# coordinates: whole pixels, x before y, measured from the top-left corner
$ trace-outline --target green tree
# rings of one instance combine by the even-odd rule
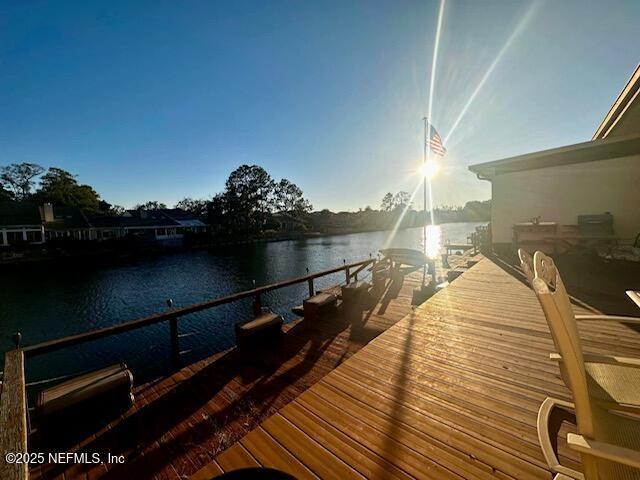
[[[18,200],[25,200],[30,196],[35,183],[35,178],[44,173],[44,168],[39,165],[31,163],[21,163],[19,164],[13,164],[6,166],[0,167],[0,185],[5,189],[12,191],[14,197]]]
[[[310,212],[312,210],[312,206],[309,201],[304,198],[303,192],[298,186],[286,179],[283,179],[275,185],[274,193],[275,199],[275,207],[278,212],[285,212],[299,215]]]
[[[225,184],[225,200],[230,222],[234,228],[243,230],[247,235],[252,231],[261,231],[268,215],[273,209],[273,202],[274,182],[266,171],[261,167],[254,165],[242,165],[231,173]]]
[[[411,206],[411,194],[405,191],[399,191],[393,198],[393,209],[398,210],[403,210]]]
[[[209,202],[205,200],[201,199],[194,199],[187,197],[176,203],[175,208],[179,208],[194,215],[199,217],[203,217],[207,215],[207,207]]]
[[[168,207],[164,203],[156,201],[148,201],[148,202],[141,204],[137,204],[134,208],[135,210],[139,210],[141,209],[146,210],[150,210],[165,209]]]
[[[384,196],[381,203],[381,210],[388,212],[394,209],[394,198],[393,193],[389,192],[384,195]]]
[[[215,194],[212,199],[208,204],[207,215],[208,222],[214,231],[218,232],[223,231],[225,232],[229,229],[230,225],[227,207],[227,198],[224,193]]]
[[[1,184],[0,186],[0,202],[5,201],[9,201],[13,199],[14,198],[14,194],[10,191],[5,189]]]
[[[465,204],[461,211],[463,221],[481,221],[490,220],[491,216],[491,200],[485,201],[470,201]]]
[[[52,167],[40,178],[40,187],[35,196],[39,202],[49,202],[55,205],[75,206],[84,210],[94,212],[100,211],[101,203],[100,197],[96,191],[89,185],[82,185],[77,182],[76,176],[65,170],[56,167]]]
[[[113,204],[115,205],[111,205],[109,209],[104,212],[107,214],[113,216],[119,216],[123,215],[126,211],[126,210],[123,206],[117,205]]]

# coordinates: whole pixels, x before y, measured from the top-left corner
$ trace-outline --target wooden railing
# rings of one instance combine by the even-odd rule
[[[315,293],[314,279],[344,271],[346,283],[357,278],[358,273],[368,266],[376,262],[375,258],[349,264],[345,263],[339,267],[263,286],[180,308],[177,308],[120,324],[89,331],[24,347],[24,355],[31,357],[87,342],[137,329],[162,322],[169,321],[172,344],[177,344],[178,337],[177,328],[177,321],[186,315],[215,307],[249,298],[254,298],[254,309],[259,310],[261,306],[261,296],[265,293],[308,281],[310,297]],[[352,268],[356,268],[355,272],[351,272]]]
[[[0,395],[0,450],[3,455],[7,452],[27,452],[27,414],[26,391],[24,368],[24,358],[39,355],[163,322],[168,322],[170,330],[172,359],[179,363],[179,345],[178,322],[182,316],[249,298],[253,298],[254,310],[261,311],[261,296],[265,293],[301,283],[308,282],[310,297],[315,294],[314,279],[345,271],[345,283],[350,283],[352,279],[357,280],[359,274],[368,266],[376,263],[376,259],[370,259],[348,264],[344,260],[342,266],[275,283],[184,307],[174,309],[127,322],[23,347],[19,347],[6,353],[2,393]],[[3,457],[0,461],[0,480],[21,480],[28,479],[28,464],[7,464]]]

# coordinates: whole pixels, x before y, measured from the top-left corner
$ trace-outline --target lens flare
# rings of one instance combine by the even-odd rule
[[[435,92],[436,68],[439,50],[439,46],[446,0],[441,0],[440,2],[437,21],[435,38],[431,69],[429,94],[427,118],[431,120],[432,112],[433,100]]]
[[[407,204],[399,217],[396,222],[393,228],[390,232],[382,248],[389,248],[392,244],[403,220],[406,214],[409,210],[414,199],[422,184],[422,182],[418,182],[417,186],[416,186],[411,195],[410,201]]]
[[[474,90],[446,135],[443,143],[448,144],[449,140],[463,118],[466,114],[479,93],[505,54],[530,21],[543,2],[539,1],[531,4],[512,32],[499,52],[483,75],[479,83]]]
[[[434,160],[430,160],[425,163],[421,165],[418,171],[419,175],[428,179],[432,179],[436,175],[440,168],[438,164]]]

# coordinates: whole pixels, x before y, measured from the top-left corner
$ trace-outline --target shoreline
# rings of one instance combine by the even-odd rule
[[[56,264],[64,262],[73,265],[90,259],[96,261],[96,265],[104,261],[120,261],[133,260],[153,256],[201,250],[209,250],[221,247],[233,247],[237,246],[313,239],[349,235],[393,231],[389,229],[359,229],[328,232],[310,232],[292,233],[280,236],[252,238],[247,239],[211,241],[194,245],[166,246],[160,244],[141,248],[134,248],[126,250],[110,249],[83,250],[79,251],[49,252],[43,253],[45,249],[24,252],[21,256],[10,258],[0,257],[0,273],[9,272],[18,267],[38,268],[38,266]],[[486,223],[482,221],[461,221],[459,222],[448,222],[444,224]],[[402,227],[398,230],[407,230],[415,228],[423,228],[423,226]]]

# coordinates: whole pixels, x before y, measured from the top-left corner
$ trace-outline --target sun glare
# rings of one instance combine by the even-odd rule
[[[435,176],[439,169],[439,165],[433,160],[429,160],[424,164],[420,166],[418,172],[421,176],[426,178],[431,179]]]
[[[437,258],[441,248],[441,230],[440,226],[434,225],[427,225],[426,228],[425,242],[426,240],[425,248],[425,252],[428,258],[433,259]]]

